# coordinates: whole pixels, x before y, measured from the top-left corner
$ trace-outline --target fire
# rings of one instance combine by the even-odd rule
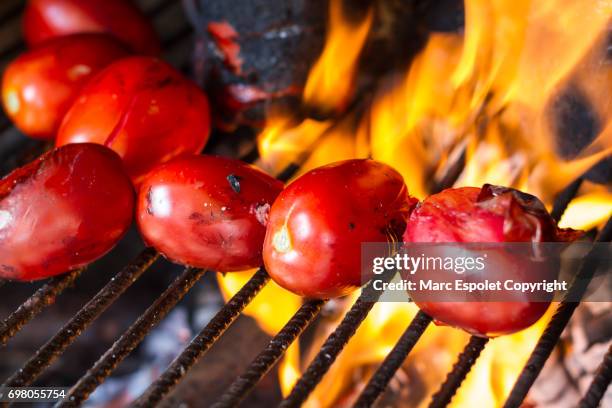
[[[363,19],[354,25],[347,19],[343,9],[343,2],[339,0],[331,0],[329,10],[329,26],[325,48],[310,73],[304,91],[304,102],[309,106],[313,106],[328,111],[342,110],[346,105],[354,89],[353,82],[355,78],[356,62],[361,50],[361,45],[365,42],[373,20],[373,14],[371,8]]]
[[[347,19],[342,0],[330,0],[329,28],[324,50],[310,73],[302,99],[311,112],[325,113],[324,118],[303,118],[288,112],[272,115],[259,138],[261,166],[276,174],[292,163],[300,167],[300,173],[321,165],[346,158],[369,157],[388,163],[401,172],[412,194],[424,199],[444,178],[454,181],[454,186],[480,185],[486,182],[515,187],[539,196],[550,208],[555,197],[565,186],[612,152],[612,105],[609,101],[612,73],[609,63],[603,63],[612,8],[611,1],[555,0],[465,0],[465,33],[432,33],[424,47],[405,72],[391,72],[377,82],[376,91],[363,101],[354,99],[359,57],[376,20],[372,9],[358,21]],[[413,304],[377,303],[306,404],[317,407],[350,405],[378,364],[382,361],[417,311]],[[484,406],[501,406],[551,315],[552,306],[547,315],[527,330],[490,341],[451,405],[472,407],[475,400]],[[431,325],[405,363],[406,372],[416,373],[422,389],[406,401],[411,406],[426,406],[468,340],[468,335],[456,329]],[[560,226],[587,229],[601,225],[612,213],[612,195],[606,188],[586,182],[570,204]],[[270,334],[276,333],[300,304],[300,299],[272,283],[248,310]],[[581,94],[591,105],[592,135],[565,134],[570,127],[564,103],[575,103],[572,92]],[[312,355],[301,357],[295,345],[280,364],[279,373],[283,391],[286,395]],[[247,280],[249,273],[227,275],[219,280],[228,297]],[[558,146],[560,136],[579,139],[580,151],[564,151]],[[315,352],[330,332],[321,332],[311,349]]]

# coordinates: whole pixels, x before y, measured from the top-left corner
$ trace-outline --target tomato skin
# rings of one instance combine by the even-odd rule
[[[51,40],[22,54],[8,66],[3,75],[2,88],[3,106],[9,117],[22,132],[32,137],[42,139],[53,139],[63,118],[81,89],[90,78],[113,61],[129,55],[127,49],[113,37],[103,34],[76,34]]]
[[[260,266],[262,262],[262,248],[269,209],[277,196],[283,189],[283,183],[256,168],[238,160],[212,156],[189,156],[175,159],[156,168],[149,173],[141,185],[138,197],[137,212],[138,225],[145,242],[154,247],[168,258],[182,264],[223,272],[240,271]]]
[[[412,212],[404,236],[404,242],[435,243],[468,242],[484,243],[505,242],[551,242],[562,241],[563,231],[558,230],[554,221],[537,198],[509,188],[486,185],[481,188],[468,187],[448,189],[427,198]],[[476,336],[491,337],[516,332],[532,325],[544,314],[550,303],[545,301],[538,302],[528,301],[516,294],[517,301],[489,302],[433,302],[421,301],[415,292],[413,298],[419,307],[438,322],[461,328]],[[493,280],[518,278],[517,271],[537,271],[537,276],[531,276],[535,281],[555,278],[558,271],[554,262],[538,267],[531,261],[508,256],[500,249],[488,252],[490,262],[495,257],[495,265],[506,265],[497,269],[498,276],[485,276]],[[456,276],[451,270],[449,278],[453,280]]]
[[[408,196],[407,188],[401,175],[390,166],[371,160],[347,160],[312,170],[291,183],[279,196],[272,207],[264,245],[264,262],[268,272],[278,284],[299,295],[315,298],[331,298],[345,295],[361,286],[360,250],[362,242],[388,242],[390,234],[400,237],[405,227],[406,220],[415,201]]]
[[[52,38],[78,33],[109,33],[127,45],[133,50],[139,53],[156,56],[160,54],[161,48],[158,37],[150,23],[141,11],[128,0],[30,0],[24,13],[23,20],[23,31],[26,43],[31,47]]]
[[[118,156],[108,148],[93,144],[76,144],[62,147],[49,152],[27,165],[14,171],[0,181],[0,278],[24,281],[37,280],[60,274],[89,263],[107,253],[120,239],[130,226],[133,214],[134,200],[133,188]]]
[[[92,142],[102,144],[116,151],[122,158],[129,174],[135,183],[139,183],[143,176],[156,165],[181,155],[199,153],[207,142],[210,130],[209,104],[206,95],[192,82],[166,63],[151,57],[129,57],[115,62],[103,70],[86,85],[66,115],[60,127],[56,142],[58,146],[70,143]]]

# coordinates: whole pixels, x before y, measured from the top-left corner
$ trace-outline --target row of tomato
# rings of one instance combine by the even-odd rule
[[[421,202],[411,197],[401,175],[389,166],[372,160],[358,159],[335,163],[309,171],[284,188],[282,183],[252,166],[234,159],[201,155],[183,156],[157,166],[142,179],[135,201],[133,186],[117,154],[96,143],[62,145],[0,181],[0,277],[21,280],[42,279],[90,263],[110,250],[130,227],[135,208],[136,220],[144,241],[174,262],[224,272],[244,270],[264,264],[271,277],[282,287],[305,297],[324,298],[343,296],[359,288],[362,283],[360,250],[362,242],[388,242],[402,238],[406,242],[552,242],[576,238],[574,234],[558,228],[538,199],[512,189],[487,185],[482,188],[448,189]],[[512,332],[531,325],[545,312],[548,302],[518,302],[422,303],[421,307],[439,320],[481,335],[495,335]],[[517,268],[508,268],[507,275]]]
[[[450,189],[419,202],[410,196],[401,175],[385,164],[369,160],[351,160],[313,170],[287,186],[251,166],[232,159],[196,155],[206,144],[210,127],[208,100],[198,87],[167,64],[151,56],[129,56],[135,52],[154,55],[160,49],[153,31],[144,17],[127,0],[31,0],[25,12],[24,27],[26,39],[32,47],[9,66],[2,81],[5,110],[23,132],[32,136],[56,140],[57,148],[0,180],[0,277],[19,280],[43,279],[89,263],[107,253],[123,236],[135,216],[144,241],[175,262],[225,272],[248,269],[264,264],[272,278],[280,285],[302,296],[325,298],[344,296],[361,285],[360,248],[362,242],[384,242],[401,238],[408,242],[511,242],[554,241],[566,239],[537,198],[510,189],[493,187]],[[548,303],[518,302],[419,305],[438,320],[484,335],[508,333],[528,326],[543,314]]]

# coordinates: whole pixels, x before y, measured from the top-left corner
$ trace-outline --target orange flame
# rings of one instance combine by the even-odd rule
[[[373,13],[370,8],[361,22],[353,24],[347,19],[342,6],[342,0],[331,0],[329,10],[329,25],[325,47],[320,57],[310,72],[304,91],[304,102],[309,106],[315,106],[320,109],[335,111],[345,107],[352,93],[357,64],[356,63],[373,21]]]
[[[463,158],[464,165],[455,182],[455,186],[480,185],[486,182],[515,187],[539,196],[548,207],[563,187],[612,152],[612,105],[608,94],[612,86],[612,66],[602,64],[607,26],[612,15],[612,2],[573,0],[465,0],[466,25],[464,35],[434,33],[406,72],[394,72],[381,79],[370,105],[350,111],[358,69],[357,61],[375,20],[372,9],[356,24],[346,17],[341,0],[330,0],[329,27],[324,50],[310,73],[303,96],[304,104],[316,111],[336,114],[325,120],[296,119],[290,114],[272,115],[259,138],[261,166],[277,173],[291,163],[301,165],[301,172],[340,159],[369,156],[392,165],[402,173],[412,195],[422,198]],[[375,368],[390,350],[418,309],[413,304],[377,303],[305,405],[319,407],[350,405]],[[537,323],[520,333],[491,340],[452,402],[452,406],[500,406],[549,319],[553,308]],[[468,340],[468,335],[456,329],[431,325],[403,366],[416,374],[426,392],[408,396],[410,406],[425,406]],[[580,155],[562,158],[558,152],[556,135],[560,129],[555,116],[556,102],[572,86],[587,96],[601,125]],[[561,227],[591,228],[602,224],[612,213],[612,195],[607,188],[585,183],[561,220]],[[277,331],[299,305],[299,299],[275,285],[256,298],[258,306],[248,310],[271,335]],[[290,390],[310,356],[300,357],[297,346],[291,347],[278,370],[284,395]],[[219,280],[227,297],[246,281],[248,274],[229,274]],[[313,354],[329,332],[329,327],[312,345]]]

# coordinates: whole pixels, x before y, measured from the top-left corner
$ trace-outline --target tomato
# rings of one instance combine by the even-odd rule
[[[132,220],[134,203],[133,187],[123,168],[119,157],[109,149],[95,144],[76,144],[62,147],[49,152],[27,165],[14,171],[0,181],[0,278],[28,281],[50,277],[87,264],[102,256],[112,248],[126,232]]]
[[[550,242],[562,241],[573,234],[569,231],[559,230],[541,202],[535,197],[510,188],[485,185],[481,188],[467,187],[446,190],[427,198],[411,214],[404,236],[405,243],[445,243]],[[504,295],[504,299],[513,301],[470,301],[491,297],[488,292],[466,295],[469,301],[461,302],[450,301],[446,302],[427,301],[423,293],[416,291],[411,295],[419,307],[439,323],[461,328],[474,335],[490,337],[522,330],[537,321],[547,311],[550,301],[531,301],[520,293]],[[491,251],[487,251],[488,259],[495,267],[488,270],[489,275],[482,277],[493,281],[511,279],[522,281],[554,280],[559,270],[554,261],[537,263],[532,260],[511,255],[499,246]],[[458,277],[454,271],[448,271],[447,278],[453,280]],[[438,273],[435,280],[442,281]]]
[[[408,191],[401,175],[390,166],[371,160],[349,160],[332,164],[312,170],[291,183],[279,196],[272,207],[264,245],[264,263],[270,275],[278,284],[299,295],[316,298],[331,298],[345,295],[361,286],[360,250],[362,242],[383,242],[400,237],[404,230],[409,212],[415,201],[408,196]]]
[[[224,272],[243,270],[260,266],[262,262],[262,248],[269,211],[272,203],[283,188],[283,183],[257,169],[238,160],[212,156],[193,156],[175,159],[156,168],[147,175],[140,188],[137,207],[137,218],[141,233],[146,243],[154,247],[168,258],[179,263]]]
[[[132,179],[138,183],[147,172],[160,163],[181,155],[199,153],[207,142],[210,130],[209,102],[206,96],[196,85],[166,63],[151,57],[130,57],[115,62],[103,70],[86,85],[66,115],[59,129],[56,144],[59,146],[70,143],[92,142],[102,144],[114,150],[121,156]]]
[[[102,34],[77,34],[54,39],[22,54],[8,66],[4,73],[2,87],[2,95],[5,111],[19,129],[24,133],[32,137],[44,139],[54,138],[61,121],[84,84],[95,74],[113,61],[128,55],[127,49],[112,37]]]
[[[155,30],[145,16],[128,0],[30,0],[25,10],[23,21],[23,31],[26,42],[29,46],[33,46],[52,38],[71,34],[88,32],[109,33],[139,53],[151,55],[159,55],[161,47]]]

